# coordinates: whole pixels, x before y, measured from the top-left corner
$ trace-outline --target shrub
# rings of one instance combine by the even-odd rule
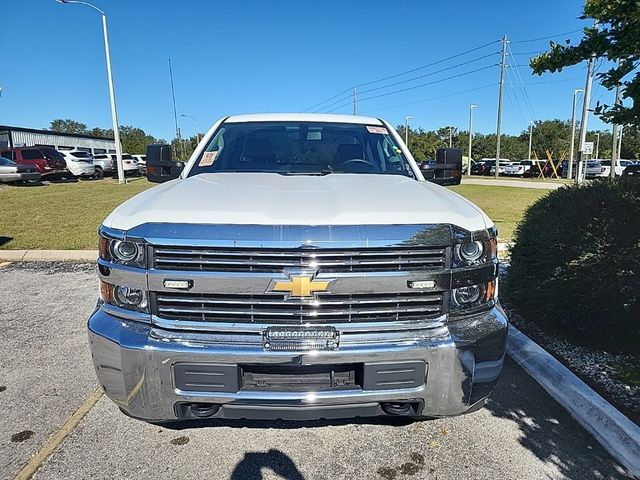
[[[508,299],[520,314],[553,332],[558,332],[582,343],[611,351],[640,352],[640,181],[632,177],[623,177],[615,180],[603,179],[579,186],[561,188],[540,199],[528,209],[516,230],[514,246],[511,253],[511,264],[506,284]]]

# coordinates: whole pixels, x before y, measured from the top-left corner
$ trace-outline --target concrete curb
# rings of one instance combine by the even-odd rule
[[[510,325],[507,346],[507,353],[582,425],[586,430],[590,432],[603,447],[634,476],[640,478],[640,428],[593,390],[551,355],[512,325]]]
[[[75,262],[94,262],[98,257],[98,250],[0,250],[0,260],[14,262],[25,261],[52,261]]]

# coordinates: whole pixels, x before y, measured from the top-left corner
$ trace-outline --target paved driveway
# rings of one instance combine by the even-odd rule
[[[399,479],[557,479],[626,478],[619,467],[571,417],[515,364],[508,361],[499,385],[487,408],[470,416],[419,422],[383,419],[302,423],[272,422],[212,421],[197,428],[187,424],[180,429],[167,429],[127,418],[104,395],[60,446],[39,468],[34,479],[178,478],[243,479],[261,478],[310,479],[364,478]],[[0,322],[3,327],[3,348],[0,352],[0,400],[3,414],[0,418],[0,478],[11,478],[97,388],[86,340],[85,321],[95,305],[97,285],[93,267],[58,264],[13,264],[0,270]]]

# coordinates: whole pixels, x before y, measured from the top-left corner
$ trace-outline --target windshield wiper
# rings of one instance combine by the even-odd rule
[[[312,176],[323,176],[328,175],[334,173],[334,171],[330,169],[323,169],[323,170],[303,172],[276,172],[282,175],[289,176],[303,176],[307,175]]]

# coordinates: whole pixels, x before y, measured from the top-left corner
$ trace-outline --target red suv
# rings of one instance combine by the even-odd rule
[[[32,147],[17,147],[0,150],[0,156],[8,158],[19,164],[33,165],[43,177],[49,175],[66,171],[66,163],[61,153],[51,147],[41,147],[36,146]]]

